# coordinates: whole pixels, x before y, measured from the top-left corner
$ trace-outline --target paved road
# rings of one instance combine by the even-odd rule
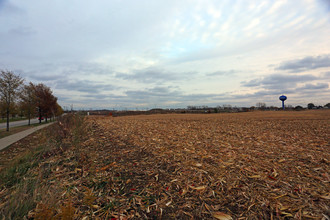
[[[5,137],[0,139],[0,150],[1,150],[20,140],[29,135],[35,132],[36,131],[48,126],[54,123],[54,122],[45,124],[35,127],[31,128],[21,132]]]
[[[28,120],[21,120],[23,121],[18,121],[10,122],[9,125],[11,127],[16,127],[26,125],[28,125]],[[34,118],[32,119],[31,120],[31,124],[34,124],[39,123],[39,120],[35,118]],[[6,123],[0,123],[0,129],[6,128]]]

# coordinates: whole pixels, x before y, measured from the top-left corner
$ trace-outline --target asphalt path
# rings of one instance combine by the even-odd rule
[[[21,126],[28,125],[28,120],[20,120],[22,121],[18,121],[10,122],[9,125],[10,128],[15,127]],[[36,118],[32,118],[34,119],[31,119],[30,123],[33,124],[39,123],[39,120]],[[2,129],[6,128],[7,124],[6,126],[6,123],[0,123],[0,129]],[[42,122],[44,121],[43,119]]]

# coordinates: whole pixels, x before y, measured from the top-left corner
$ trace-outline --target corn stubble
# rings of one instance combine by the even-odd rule
[[[44,198],[35,199],[35,207],[27,216],[31,218],[76,219],[226,219],[285,219],[289,218],[306,219],[320,219],[329,217],[330,181],[329,171],[330,149],[330,111],[307,111],[303,112],[259,112],[232,114],[184,115],[164,115],[109,117],[86,117],[80,132],[81,138],[72,136],[79,134],[68,127],[61,141],[57,141],[56,147],[60,152],[51,150],[33,171],[40,174],[47,167],[47,175],[39,175],[40,189],[48,188],[58,192],[53,200]],[[10,189],[1,188],[8,193]]]

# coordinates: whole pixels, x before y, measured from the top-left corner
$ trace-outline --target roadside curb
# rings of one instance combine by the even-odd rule
[[[48,126],[53,124],[55,122],[50,122],[52,123],[49,123],[35,127],[31,128],[21,132],[5,137],[0,139],[0,151],[4,149],[14,143],[37,131]]]

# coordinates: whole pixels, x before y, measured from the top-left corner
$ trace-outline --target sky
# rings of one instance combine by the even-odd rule
[[[45,1],[41,0],[0,0],[0,70],[10,70],[24,78],[26,82],[43,83],[51,88],[60,105],[65,108],[72,106],[76,109],[129,109],[174,108],[205,105],[212,107],[226,105],[250,107],[261,101],[268,106],[282,106],[278,96],[285,94],[288,98],[285,104],[306,106],[311,102],[317,105],[324,105],[330,101],[330,0],[188,0],[138,0],[70,0]]]

